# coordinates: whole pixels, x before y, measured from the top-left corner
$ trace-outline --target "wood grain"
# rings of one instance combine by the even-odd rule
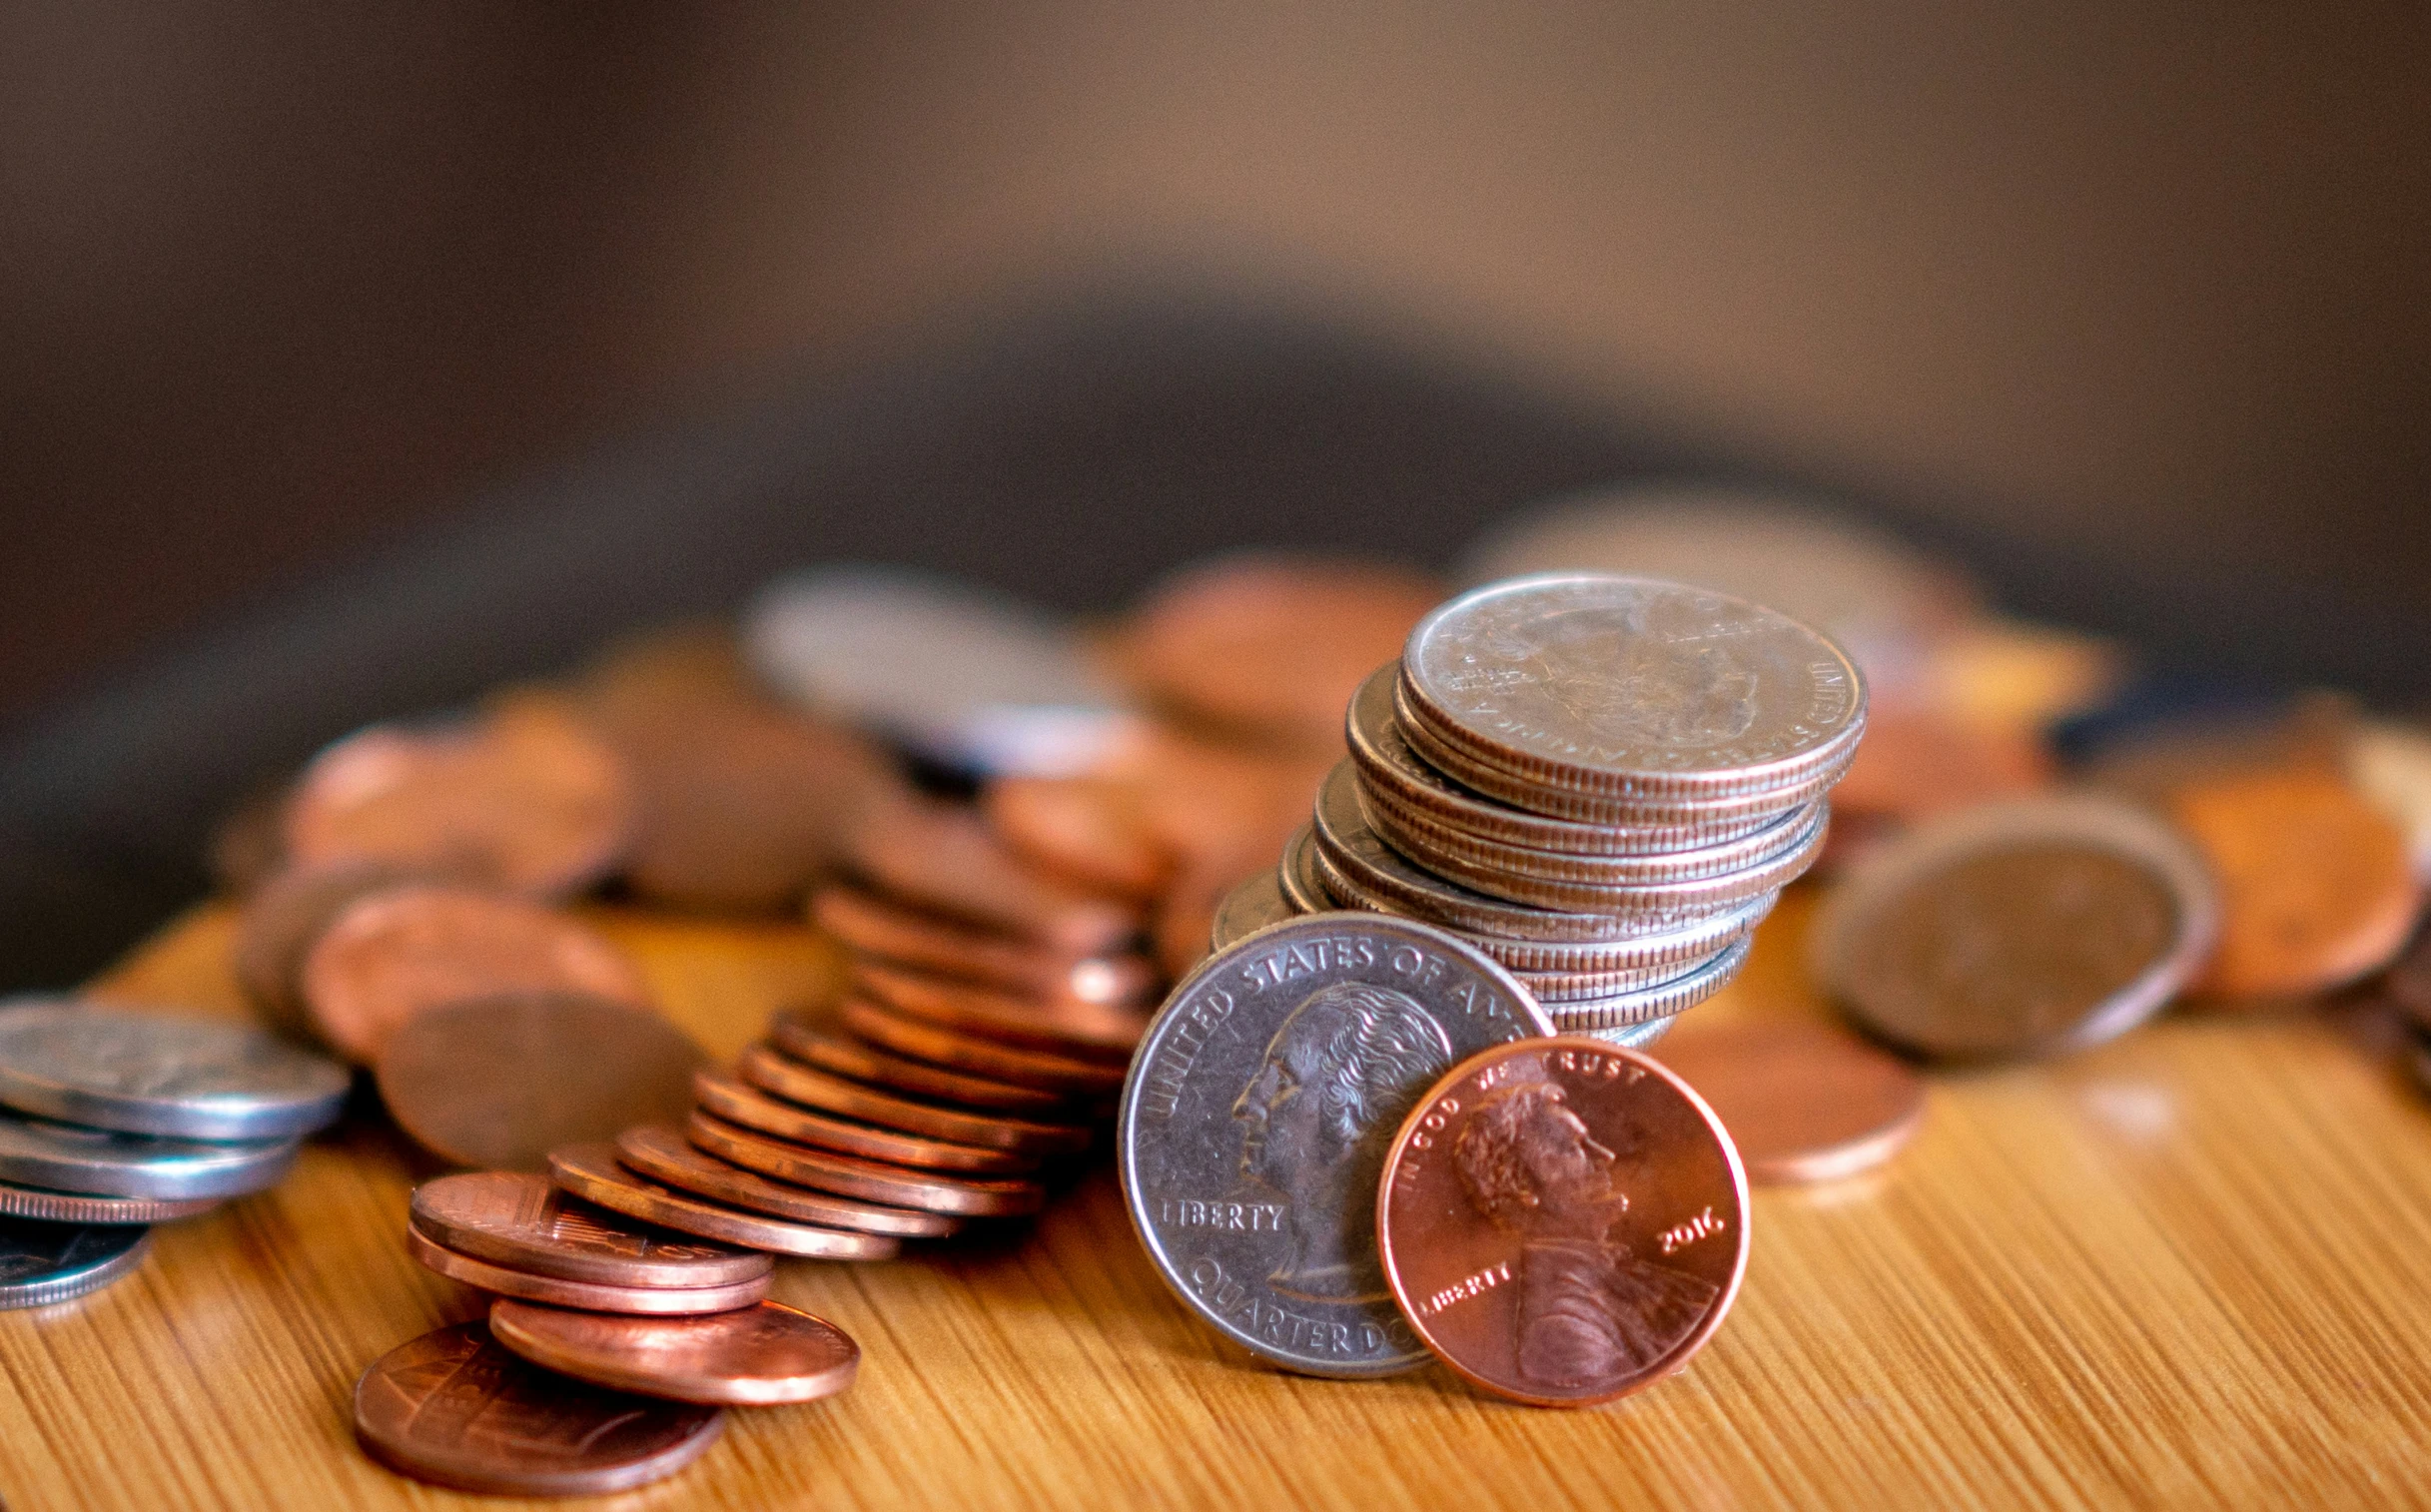
[[[2180,1017],[2059,1065],[1938,1078],[1922,1137],[1887,1171],[1830,1189],[1759,1191],[1749,1281],[1721,1334],[1681,1376],[1610,1409],[1546,1412],[1481,1399],[1439,1369],[1365,1385],[1286,1378],[1221,1347],[1161,1288],[1127,1226],[1110,1173],[1092,1175],[1035,1224],[875,1267],[784,1261],[774,1295],[836,1320],[865,1346],[861,1383],[833,1403],[742,1412],[703,1462],[617,1506],[1065,1508],[1194,1505],[1417,1508],[2403,1505],[2431,1492],[2431,1120],[2388,1058],[2384,1026],[2352,1009],[2250,1020]],[[500,1506],[404,1482],[352,1444],[347,1403],[359,1371],[387,1348],[478,1305],[407,1259],[400,1237],[415,1162],[374,1112],[315,1144],[280,1189],[160,1232],[157,1254],[135,1277],[75,1304],[0,1315],[0,1491],[13,1509]],[[598,920],[637,954],[674,1018],[720,1055],[739,1049],[778,1004],[832,990],[835,957],[806,930],[683,923],[603,911]],[[205,908],[174,926],[95,986],[100,994],[236,1015],[226,912]],[[1792,898],[1765,927],[1750,971],[1709,1014],[1818,1013],[1797,966],[1808,900]]]

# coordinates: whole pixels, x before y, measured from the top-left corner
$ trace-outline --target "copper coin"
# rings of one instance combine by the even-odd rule
[[[601,1315],[499,1298],[490,1305],[489,1326],[495,1340],[536,1365],[591,1384],[659,1398],[713,1405],[767,1405],[817,1400],[847,1390],[857,1374],[861,1351],[848,1333],[810,1314],[769,1300],[715,1316],[675,1319]]]
[[[903,1237],[938,1237],[958,1230],[964,1223],[953,1216],[873,1203],[774,1180],[711,1155],[686,1141],[678,1129],[653,1125],[626,1131],[615,1140],[619,1162],[660,1182],[722,1203],[824,1227]]]
[[[720,1311],[749,1304],[765,1296],[771,1281],[767,1273],[746,1280],[711,1286],[632,1286],[568,1279],[497,1264],[441,1245],[408,1221],[406,1232],[407,1249],[419,1263],[439,1274],[484,1291],[591,1310],[650,1314],[687,1315]]]
[[[1070,878],[1086,889],[1149,902],[1163,894],[1178,860],[1150,820],[1148,790],[1136,779],[1106,776],[1074,777],[1009,777],[990,784],[981,797],[982,809],[990,825],[1012,850],[1046,870]]]
[[[259,788],[226,813],[213,830],[206,854],[207,869],[217,890],[230,897],[245,898],[273,879],[286,864],[283,836],[285,797],[284,784]]]
[[[879,1260],[893,1258],[901,1248],[895,1237],[801,1223],[731,1207],[652,1181],[620,1162],[611,1143],[571,1145],[550,1153],[551,1179],[586,1198],[643,1220],[728,1242],[795,1256],[832,1259]]]
[[[1036,1212],[1045,1204],[1046,1188],[1033,1180],[957,1178],[771,1138],[696,1111],[687,1124],[687,1136],[706,1152],[780,1180],[892,1205],[965,1216],[1016,1216]]]
[[[118,1196],[52,1190],[0,1181],[0,1217],[91,1225],[146,1225],[194,1216],[220,1206],[224,1197],[174,1199]]]
[[[306,954],[335,917],[360,898],[417,876],[385,862],[353,861],[317,868],[289,870],[269,879],[247,903],[240,916],[233,954],[234,975],[264,1022],[273,1029],[302,1039],[315,1034],[298,980]]]
[[[764,1253],[704,1242],[692,1236],[637,1223],[567,1194],[543,1177],[522,1172],[480,1171],[444,1175],[416,1186],[410,1200],[410,1221],[428,1239],[456,1252],[535,1274],[628,1287],[693,1287],[726,1285],[768,1275],[774,1262]]]
[[[529,1364],[495,1342],[483,1321],[437,1329],[393,1350],[370,1366],[356,1385],[352,1408],[357,1436],[368,1453],[402,1474],[430,1483],[487,1494],[560,1496],[604,1494],[642,1486],[674,1474],[704,1453],[723,1428],[722,1410],[668,1402],[589,1386]]]
[[[1835,810],[1886,815],[1911,823],[1986,802],[2029,794],[2054,784],[2055,759],[2035,728],[2020,722],[1969,721],[1933,708],[1881,703],[1869,711],[1864,741],[1831,797]]]
[[[854,981],[876,1000],[902,1014],[963,1033],[1013,1046],[1119,1067],[1126,1067],[1147,1025],[1147,1014],[1125,1008],[1024,999],[861,960],[854,964]]]
[[[1088,1146],[1091,1134],[1085,1127],[1040,1124],[1006,1115],[971,1113],[871,1089],[793,1061],[765,1045],[746,1048],[737,1065],[743,1079],[774,1096],[796,1105],[949,1142],[1033,1155],[1074,1153]]]
[[[1125,1074],[1111,1066],[1014,1048],[993,1040],[966,1035],[906,1016],[884,1006],[857,999],[847,1001],[841,1011],[842,1022],[850,1032],[892,1053],[945,1068],[1070,1097],[1107,1096],[1119,1091]]]
[[[1567,1037],[1501,1046],[1472,1057],[1435,1085],[1404,1120],[1386,1158],[1378,1205],[1378,1239],[1387,1281],[1412,1327],[1436,1355],[1476,1386],[1536,1406],[1583,1406],[1608,1401],[1651,1384],[1682,1367],[1719,1327],[1737,1294],[1748,1256],[1747,1182],[1729,1134],[1689,1086],[1644,1055],[1589,1039]]]
[[[1137,907],[1075,889],[1016,857],[972,809],[903,796],[867,807],[853,826],[843,848],[850,868],[884,892],[933,911],[1077,955],[1092,956],[1116,951],[1139,930]]]
[[[1136,1004],[1154,985],[1154,974],[1142,958],[1129,954],[1078,958],[894,905],[856,888],[832,885],[813,896],[810,918],[852,950],[879,960],[1024,995],[1102,1004]]]
[[[2283,995],[2324,991],[2376,971],[2402,949],[2420,911],[2422,896],[2399,827],[2347,784],[2328,774],[2293,771],[2236,776],[2190,785],[2175,793],[2170,811],[2201,847],[2221,888],[2222,916],[2218,951],[2197,987],[2222,995]]]
[[[519,892],[549,897],[570,892],[605,875],[616,862],[634,823],[634,795],[623,764],[555,698],[523,698],[468,724],[423,730],[376,726],[327,749],[306,769],[288,803],[284,834],[288,854],[301,866],[363,859],[462,875]]]
[[[419,1012],[443,1003],[523,991],[585,993],[646,1008],[650,993],[630,960],[600,935],[567,916],[525,901],[461,887],[416,883],[360,898],[340,912],[308,952],[299,978],[320,1039],[359,1065],[376,1061],[390,1034]]]
[[[1058,1094],[973,1076],[893,1054],[849,1035],[833,1033],[793,1015],[779,1014],[771,1024],[771,1040],[788,1057],[870,1086],[967,1107],[1017,1114],[1052,1115],[1070,1112],[1073,1103]]]
[[[1751,1180],[1761,1183],[1829,1181],[1880,1165],[1906,1145],[1924,1122],[1926,1103],[1924,1083],[1900,1061],[1844,1034],[1809,1022],[1745,1019],[1731,1024],[1694,1027],[1665,1039],[1654,1056],[1695,1089],[1729,1132]]]
[[[927,1170],[979,1173],[1014,1173],[1035,1170],[1041,1161],[1038,1155],[933,1138],[836,1116],[778,1099],[724,1073],[703,1071],[694,1079],[698,1106],[722,1118],[770,1135],[875,1160]]]
[[[421,1146],[456,1164],[517,1170],[543,1169],[548,1150],[563,1143],[604,1138],[635,1123],[682,1117],[691,1103],[691,1077],[706,1057],[683,1033],[654,1012],[582,994],[527,991],[440,1004],[414,1015],[390,1035],[378,1058],[377,1080],[385,1104],[402,1129]]]

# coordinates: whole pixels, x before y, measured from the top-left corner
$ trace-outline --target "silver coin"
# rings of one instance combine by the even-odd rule
[[[1651,579],[1557,574],[1488,584],[1439,605],[1414,627],[1404,652],[1402,682],[1409,710],[1445,741],[1505,771],[1552,788],[1620,797],[1716,797],[1778,790],[1844,757],[1863,729],[1864,679],[1847,654],[1820,633],[1763,606],[1681,584]]]
[[[1218,902],[1211,931],[1213,951],[1220,951],[1257,930],[1305,912],[1284,894],[1277,873],[1270,870],[1244,881]]]
[[[146,1225],[195,1216],[219,1206],[222,1199],[216,1197],[169,1200],[61,1191],[0,1181],[0,1217],[75,1224]]]
[[[304,1134],[325,1127],[339,1116],[351,1085],[351,1075],[337,1063],[251,1027],[65,1003],[44,1003],[0,1015],[0,1104],[23,1113],[99,1129],[207,1139],[256,1139]]]
[[[1658,1019],[1668,1019],[1711,998],[1738,975],[1752,949],[1753,935],[1742,938],[1695,971],[1665,983],[1631,992],[1581,1000],[1542,1003],[1545,1012],[1563,1034],[1617,1028]]]
[[[1620,970],[1595,972],[1535,972],[1514,969],[1514,974],[1551,1016],[1559,1005],[1592,1002],[1664,987],[1697,973],[1747,937],[1738,940],[1728,941],[1703,956],[1688,961],[1639,966]]]
[[[139,1267],[150,1243],[149,1229],[138,1226],[38,1222],[19,1219],[0,1219],[0,1309],[30,1308],[58,1303],[96,1290]]]
[[[763,590],[744,616],[744,651],[757,674],[787,696],[877,732],[941,766],[986,775],[1069,775],[1092,768],[1133,723],[1114,688],[1093,669],[1076,637],[1060,624],[1016,602],[935,577],[898,569],[840,567],[783,578]]]
[[[1652,1044],[1670,1031],[1676,1022],[1676,1016],[1666,1016],[1642,1023],[1611,1029],[1574,1031],[1627,1049],[1641,1049]]]
[[[0,1181],[102,1195],[175,1199],[235,1196],[267,1188],[283,1177],[301,1144],[295,1139],[256,1141],[202,1141],[103,1131],[0,1113]]]
[[[1375,1203],[1383,1156],[1407,1108],[1453,1065],[1486,1048],[1551,1032],[1549,1022],[1520,985],[1492,962],[1441,932],[1387,916],[1337,911],[1278,923],[1205,962],[1177,987],[1139,1048],[1120,1103],[1117,1141],[1124,1191],[1134,1221],[1164,1280],[1207,1323],[1266,1359],[1304,1373],[1344,1377],[1378,1376],[1413,1368],[1428,1356],[1395,1307],[1375,1253]]]

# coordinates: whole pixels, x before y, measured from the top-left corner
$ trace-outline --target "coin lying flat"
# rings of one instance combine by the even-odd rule
[[[357,1437],[369,1454],[403,1474],[439,1485],[488,1494],[565,1496],[602,1494],[642,1486],[674,1474],[704,1453],[723,1428],[722,1410],[597,1388],[531,1365],[497,1343],[481,1321],[438,1329],[399,1347],[371,1364],[355,1387],[353,1413]]]
[[[550,1152],[550,1173],[554,1180],[590,1200],[644,1220],[723,1241],[798,1256],[837,1259],[874,1260],[893,1258],[900,1250],[899,1240],[889,1235],[825,1228],[734,1208],[652,1181],[618,1160],[613,1144],[596,1143],[570,1146]]]
[[[630,1285],[571,1279],[492,1262],[443,1245],[409,1220],[406,1229],[407,1250],[417,1262],[439,1275],[488,1292],[597,1311],[682,1315],[721,1311],[748,1304],[764,1296],[770,1283],[768,1274],[726,1283],[698,1286]]]
[[[447,1248],[501,1265],[566,1279],[629,1286],[697,1287],[744,1282],[770,1273],[773,1263],[766,1254],[703,1241],[690,1235],[635,1222],[574,1197],[534,1173],[477,1170],[441,1176],[415,1187],[410,1200],[410,1220],[418,1230]]]
[[[1091,1135],[1085,1127],[1046,1125],[999,1114],[974,1113],[881,1092],[791,1061],[763,1045],[745,1050],[737,1065],[743,1079],[771,1095],[801,1106],[935,1139],[1026,1154],[1072,1153],[1087,1147]]]
[[[966,1144],[865,1123],[785,1101],[724,1073],[703,1072],[694,1079],[698,1107],[727,1121],[771,1136],[855,1156],[926,1170],[973,1174],[1024,1173],[1035,1170],[1042,1161],[1038,1154]]]
[[[1936,821],[1867,861],[1830,895],[1816,917],[1810,942],[1817,977],[1865,1031],[1895,1047],[1937,1059],[1984,1060],[2082,1048],[2124,1032],[2155,1012],[2193,976],[2215,939],[2218,912],[2201,857],[2169,828],[2121,801],[2079,796],[2003,804]]]
[[[1333,912],[1279,923],[1215,956],[1177,987],[1142,1048],[1120,1105],[1117,1141],[1127,1205],[1163,1279],[1205,1322],[1267,1360],[1311,1374],[1353,1377],[1394,1373],[1422,1362],[1423,1350],[1392,1306],[1374,1248],[1374,1192],[1390,1132],[1423,1088],[1471,1053],[1550,1032],[1545,1016],[1507,972],[1439,931],[1385,916]]]
[[[1015,1048],[996,1040],[958,1033],[866,1000],[852,998],[841,1007],[841,1023],[855,1035],[896,1054],[938,1066],[1070,1098],[1101,1097],[1115,1093],[1122,1084],[1123,1072],[1109,1065]]]
[[[0,1181],[94,1195],[180,1200],[230,1197],[268,1188],[284,1175],[299,1149],[298,1140],[210,1141],[121,1134],[0,1113]]]
[[[1219,951],[1249,934],[1303,912],[1284,894],[1275,872],[1267,869],[1249,878],[1224,896],[1216,913],[1211,932],[1211,949]]]
[[[0,1310],[45,1306],[91,1293],[139,1267],[150,1243],[149,1229],[140,1226],[42,1222],[16,1218],[0,1218]]]
[[[1146,1015],[1131,1008],[1029,1000],[861,960],[854,964],[854,982],[872,998],[902,1014],[947,1028],[1016,1047],[1120,1067],[1126,1065],[1146,1028]]]
[[[1922,1125],[1927,1107],[1923,1082],[1900,1061],[1846,1035],[1813,1023],[1747,1019],[1733,1024],[1693,1028],[1666,1040],[1654,1056],[1698,1092],[1729,1132],[1752,1182],[1827,1182],[1882,1164],[1905,1146]]]
[[[147,1225],[199,1215],[221,1205],[221,1197],[174,1199],[116,1196],[58,1190],[0,1181],[0,1217],[73,1224]]]
[[[271,1138],[305,1134],[336,1120],[352,1083],[344,1067],[250,1027],[66,1003],[15,1006],[0,1014],[0,1104],[26,1114],[112,1131],[218,1140]]]
[[[1596,1041],[1567,1038],[1495,1048],[1467,1060],[1433,1085],[1400,1122],[1384,1164],[1378,1228],[1384,1273],[1411,1328],[1454,1372],[1487,1391],[1538,1406],[1591,1406],[1642,1389],[1681,1367],[1719,1328],[1739,1289],[1748,1256],[1747,1186],[1732,1140],[1701,1098],[1653,1059]]]
[[[824,1227],[903,1237],[938,1237],[959,1230],[964,1222],[955,1216],[869,1202],[775,1180],[716,1157],[687,1142],[679,1130],[666,1126],[645,1126],[624,1132],[615,1141],[618,1161],[645,1176],[717,1202]]]
[[[779,1014],[770,1025],[771,1040],[785,1055],[804,1063],[872,1087],[976,1109],[1049,1117],[1068,1112],[1075,1106],[1062,1095],[969,1075],[894,1054],[848,1034],[829,1030],[794,1014]]]
[[[823,889],[811,899],[810,919],[850,949],[865,956],[1009,992],[1088,1003],[1136,1003],[1154,984],[1154,971],[1137,955],[1077,957],[928,916],[854,888],[838,885]]]
[[[603,1315],[500,1298],[492,1302],[488,1322],[493,1339],[537,1365],[591,1384],[659,1398],[705,1404],[762,1405],[817,1400],[847,1390],[857,1374],[860,1350],[849,1334],[822,1319],[771,1300],[710,1316],[677,1319]]]
[[[1035,1181],[952,1176],[864,1158],[768,1136],[696,1110],[686,1125],[687,1137],[706,1152],[782,1181],[900,1207],[970,1217],[1019,1216],[1038,1211],[1044,1204],[1046,1188]]]

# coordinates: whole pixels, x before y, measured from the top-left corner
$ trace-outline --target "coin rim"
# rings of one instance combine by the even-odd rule
[[[901,1250],[896,1236],[824,1227],[729,1206],[659,1182],[622,1163],[613,1142],[604,1140],[560,1147],[549,1152],[550,1178],[583,1198],[644,1221],[727,1242],[789,1256],[826,1259],[879,1260],[894,1258]],[[597,1152],[620,1182],[580,1164],[581,1155]],[[664,1187],[664,1195],[630,1183],[640,1181]]]
[[[615,1140],[618,1162],[661,1184],[732,1206],[808,1224],[907,1239],[944,1237],[965,1227],[965,1220],[955,1215],[881,1203],[778,1179],[721,1157],[687,1138],[683,1130],[669,1124],[652,1124],[625,1130]],[[687,1171],[688,1180],[665,1173],[678,1166],[640,1140],[642,1135],[661,1134],[702,1160],[730,1169],[735,1176],[776,1189],[770,1197],[751,1198],[691,1184],[701,1177]],[[766,1204],[781,1200],[836,1214],[828,1220]]]
[[[333,1059],[301,1048],[258,1027],[187,1016],[153,1014],[112,1004],[80,1004],[41,1000],[0,1004],[0,1042],[34,1018],[54,1023],[105,1020],[121,1024],[161,1022],[203,1029],[238,1039],[256,1038],[270,1048],[325,1069],[335,1086],[316,1095],[273,1102],[247,1096],[250,1110],[200,1105],[200,1101],[107,1092],[35,1075],[11,1063],[0,1043],[0,1104],[33,1117],[113,1132],[220,1142],[300,1138],[327,1127],[339,1117],[353,1086],[350,1072]],[[216,1102],[243,1095],[220,1095]]]
[[[425,1193],[445,1182],[505,1175],[522,1180],[593,1207],[601,1207],[557,1185],[544,1175],[520,1171],[453,1171],[419,1182],[408,1195],[408,1219],[431,1241],[455,1252],[502,1267],[555,1278],[627,1288],[716,1286],[743,1282],[770,1273],[774,1262],[763,1252],[729,1246],[731,1254],[701,1261],[658,1261],[569,1253],[455,1222],[427,1208]],[[602,1208],[618,1227],[631,1222],[647,1229],[664,1226],[642,1222],[625,1213]],[[634,1279],[631,1272],[636,1269],[663,1268],[668,1279]],[[676,1279],[685,1272],[707,1272],[713,1279]],[[697,1240],[701,1236],[685,1232],[684,1239]]]
[[[45,1280],[0,1282],[0,1311],[24,1310],[70,1301],[106,1287],[140,1267],[152,1247],[153,1237],[149,1225],[144,1225],[125,1249],[63,1275],[53,1272]],[[87,1224],[77,1226],[123,1229],[133,1225]]]
[[[653,1376],[637,1368],[619,1370],[610,1357],[561,1347],[549,1335],[531,1331],[519,1314],[536,1309],[542,1314],[581,1314],[582,1310],[502,1296],[493,1298],[486,1318],[492,1335],[500,1345],[534,1365],[597,1386],[666,1400],[713,1406],[764,1406],[813,1401],[840,1394],[856,1381],[862,1353],[857,1341],[842,1328],[805,1310],[766,1297],[737,1311],[773,1308],[814,1322],[843,1339],[852,1352],[842,1364],[809,1377]],[[674,1324],[676,1319],[652,1320]]]

